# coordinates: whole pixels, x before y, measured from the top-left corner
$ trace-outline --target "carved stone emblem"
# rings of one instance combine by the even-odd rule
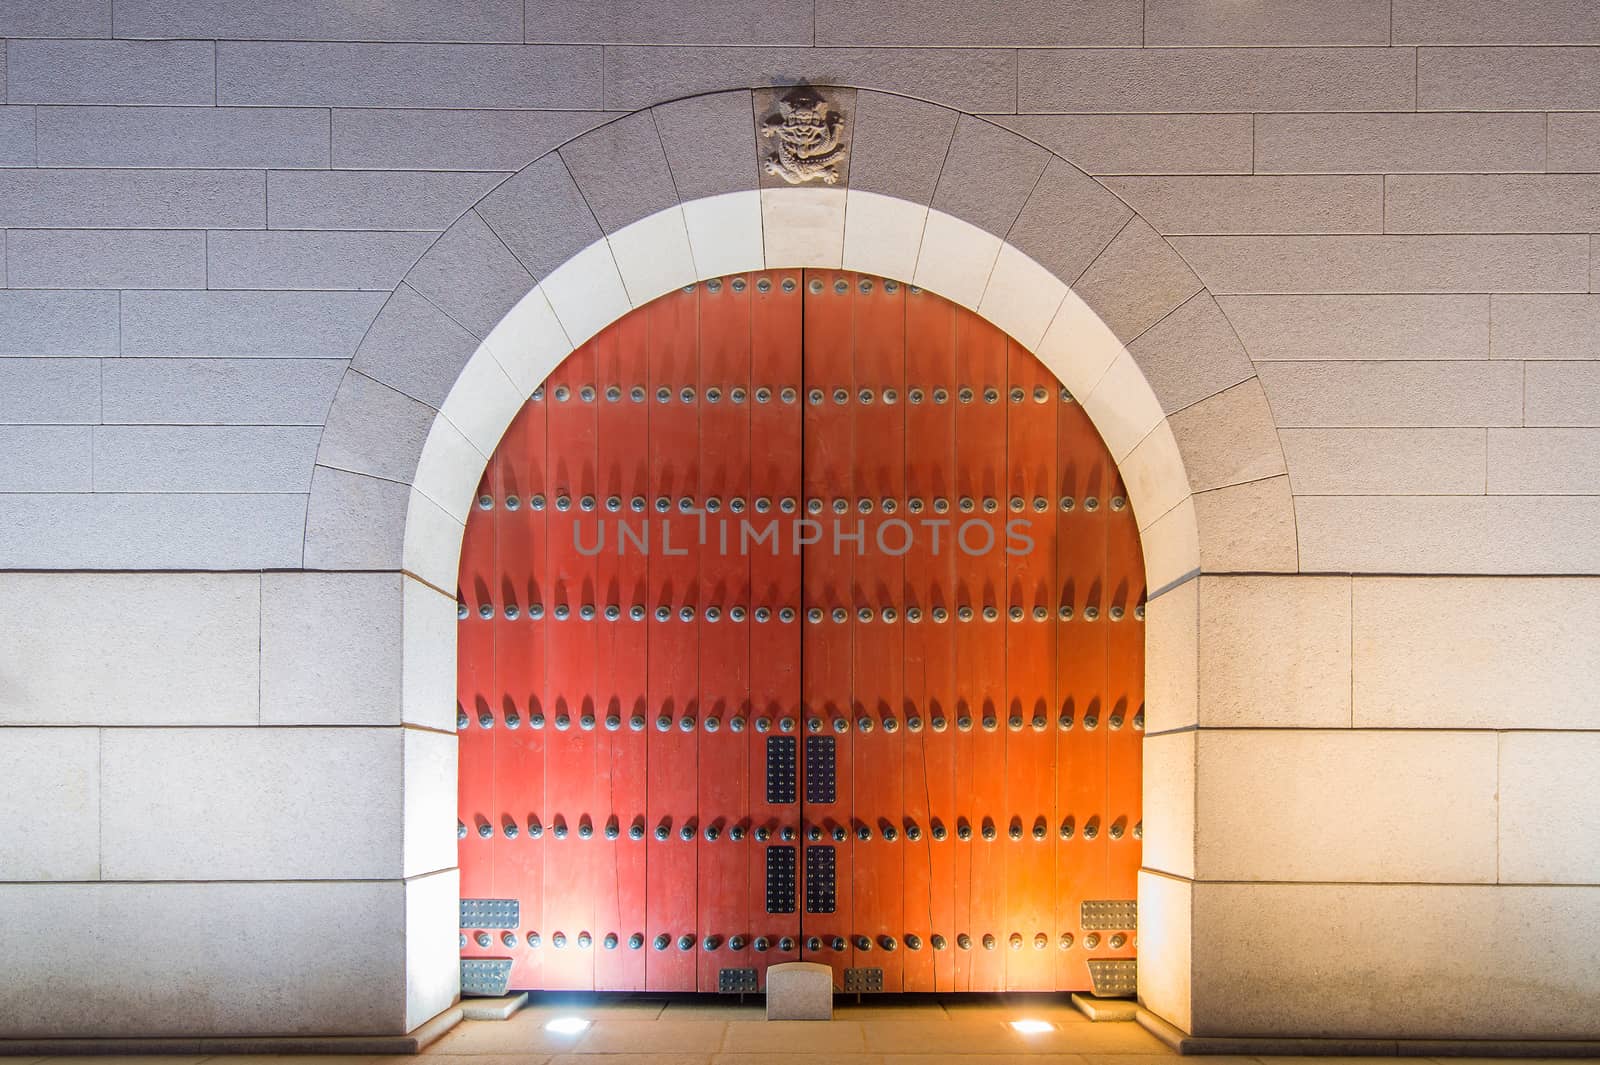
[[[771,175],[790,185],[818,182],[828,185],[839,184],[846,176],[848,142],[845,113],[814,87],[801,85],[785,91],[773,101],[759,130],[762,141],[762,168],[765,175]]]

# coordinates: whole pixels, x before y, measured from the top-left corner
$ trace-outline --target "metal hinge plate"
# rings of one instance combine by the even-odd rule
[[[883,992],[883,970],[879,968],[846,968],[844,972],[844,991],[849,992]]]
[[[1080,922],[1083,930],[1133,930],[1137,928],[1137,900],[1086,900],[1081,903]]]
[[[496,997],[506,994],[514,960],[508,958],[473,958],[461,960],[461,995]]]
[[[758,977],[756,968],[721,968],[718,975],[718,991],[722,993],[755,993],[758,989]]]
[[[476,899],[462,898],[460,902],[459,927],[475,929],[517,929],[520,923],[520,902],[516,899]]]
[[[1087,964],[1094,993],[1102,997],[1122,997],[1134,995],[1137,991],[1137,959],[1090,959]]]

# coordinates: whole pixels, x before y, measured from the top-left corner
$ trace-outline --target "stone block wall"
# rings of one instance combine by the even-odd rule
[[[0,0],[0,970],[0,1036],[406,1032],[451,1003],[454,761],[449,687],[455,591],[394,566],[327,562],[392,554],[361,515],[412,471],[358,466],[376,433],[422,438],[453,382],[353,358],[405,299],[431,312],[424,254],[483,262],[485,292],[428,342],[470,350],[519,291],[582,247],[517,246],[498,274],[480,238],[519,202],[510,175],[613,117],[691,94],[807,78],[937,102],[952,119],[863,113],[857,161],[975,225],[1046,232],[1066,277],[1134,354],[1184,457],[1201,569],[1151,602],[1145,890],[1146,1003],[1198,1034],[1593,1037],[1600,947],[1600,422],[1600,15],[1583,0],[1260,0],[1025,0],[988,9],[951,0],[797,0],[391,3],[374,0]],[[665,162],[642,159],[626,125],[555,162],[578,179],[568,232],[615,233],[660,207],[639,197],[682,169],[673,152],[716,116],[655,117]],[[336,545],[307,540],[314,468],[319,479],[363,474]],[[1051,152],[1092,176],[1121,206],[1087,195],[1071,219],[1026,217],[1029,195],[1077,179]],[[379,391],[391,414],[370,425],[328,423],[337,392]],[[970,240],[929,226],[923,240],[958,289]],[[95,1030],[55,1004],[63,987],[97,995]],[[1485,1016],[1479,995],[1492,982],[1515,1000],[1508,1016]],[[677,184],[683,201],[725,190]]]

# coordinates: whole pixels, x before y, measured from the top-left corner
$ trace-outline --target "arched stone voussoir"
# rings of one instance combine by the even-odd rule
[[[1093,261],[1111,244],[1133,216],[1132,210],[1095,180],[1064,159],[1052,155],[1006,236],[1007,242],[1039,263],[1054,276],[1073,286]]]
[[[304,564],[308,570],[397,570],[401,568],[409,499],[412,491],[409,484],[319,465],[314,469],[306,521]]]
[[[553,151],[537,159],[488,193],[475,207],[476,212],[509,249],[534,279],[538,281],[604,236],[560,154]]]
[[[1298,571],[1298,547],[1295,515],[1288,476],[1282,475],[1197,493],[1192,497],[1202,573],[1290,573]]]
[[[857,92],[842,262],[846,268],[896,278],[913,278],[928,213],[959,115],[947,108],[892,94],[863,90]]]
[[[912,281],[976,309],[1005,239],[1050,160],[1050,154],[1036,144],[1004,128],[971,116],[959,117],[932,199]]]
[[[443,590],[453,593],[457,582],[457,567],[464,524],[417,489],[406,484],[320,466],[314,472],[306,529],[305,568],[316,570],[400,570]]]
[[[687,230],[665,151],[652,112],[645,110],[620,118],[568,143],[558,151],[605,235],[621,282],[631,306],[639,306],[671,288],[692,281],[696,273]]]
[[[1000,239],[1006,237],[1052,157],[1047,150],[1010,130],[974,116],[962,115],[957,122],[930,206],[946,214],[970,223]]]
[[[695,274],[703,277],[760,269],[764,260],[753,94],[747,89],[696,96],[661,104],[651,110],[679,199]]]
[[[1174,436],[1192,492],[1201,492],[1286,475],[1287,468],[1276,428],[1260,380],[1253,377],[1173,414],[1166,423]]]
[[[609,235],[680,202],[652,111],[644,110],[622,116],[564,144],[558,151],[602,230]]]
[[[536,281],[474,209],[468,211],[437,239],[405,276],[405,283],[478,338],[486,337],[491,329],[532,286]]]
[[[1037,347],[1063,300],[1067,289],[1126,225],[1132,213],[1095,181],[1059,157],[1050,157],[1001,246],[976,309],[1031,349]]]
[[[1125,344],[1133,340],[1199,292],[1204,286],[1186,263],[1152,227],[1139,218],[1134,216],[1075,282],[1073,288]]]
[[[1255,376],[1255,367],[1224,314],[1210,292],[1202,290],[1127,345],[1165,411],[1170,415]]]
[[[685,202],[757,189],[759,184],[753,94],[745,89],[690,97],[657,105],[648,112],[658,131],[678,200]]]
[[[367,376],[438,410],[481,340],[403,281],[390,297],[368,331],[350,365]]]
[[[883,91],[841,90],[838,98],[851,117],[851,158],[840,185],[781,186],[760,176],[759,93],[740,88],[662,103],[589,130],[490,191],[423,259],[377,321],[355,367],[375,380],[445,413],[438,440],[426,440],[408,479],[400,456],[369,453],[376,417],[335,416],[325,467],[371,472],[416,486],[407,513],[462,519],[482,470],[470,452],[488,455],[524,399],[564,357],[618,318],[685,283],[757,268],[842,267],[900,278],[976,311],[1036,352],[1083,404],[1121,468],[1146,544],[1153,585],[1246,560],[1256,570],[1293,566],[1294,526],[1274,430],[1247,357],[1200,281],[1160,235],[1100,183],[1036,143],[986,120]],[[1242,526],[1241,500],[1260,510],[1255,536]],[[464,467],[446,475],[452,453]],[[408,548],[425,552],[435,535]],[[1200,549],[1214,531],[1215,550]]]
[[[427,437],[439,411],[354,369],[347,369],[335,394],[323,430],[317,456],[317,465],[411,485]]]

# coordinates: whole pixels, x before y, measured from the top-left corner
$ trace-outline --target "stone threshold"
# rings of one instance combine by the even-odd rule
[[[1123,1022],[1136,1020],[1140,1008],[1134,1000],[1126,998],[1103,998],[1089,993],[1073,992],[1071,996],[1071,1003],[1093,1022]]]
[[[1180,1055],[1270,1055],[1382,1057],[1567,1058],[1600,1058],[1600,1040],[1452,1039],[1392,1039],[1320,1037],[1262,1037],[1192,1036],[1142,1007],[1137,1010],[1136,1022]]]
[[[0,1057],[10,1056],[243,1055],[339,1055],[413,1055],[439,1039],[464,1018],[463,1008],[458,1004],[403,1035],[341,1036],[314,1036],[95,1038],[0,1039]]]

